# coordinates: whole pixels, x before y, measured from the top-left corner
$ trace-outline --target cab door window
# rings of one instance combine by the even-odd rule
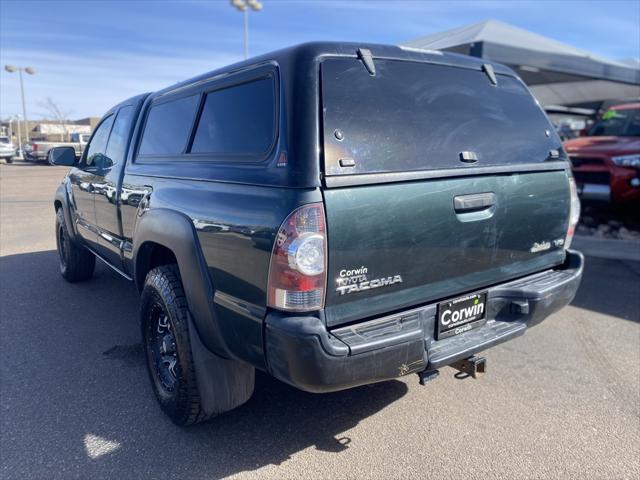
[[[126,150],[126,146],[133,116],[133,106],[126,106],[121,108],[113,125],[106,150],[103,160],[105,164],[97,166],[103,168],[109,168],[123,161]]]
[[[97,162],[101,162],[100,156],[104,156],[114,119],[113,114],[104,120],[97,128],[86,150],[85,158],[81,165],[81,168],[86,169],[90,169],[95,168]]]

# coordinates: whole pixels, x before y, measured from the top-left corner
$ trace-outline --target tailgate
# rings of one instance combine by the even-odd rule
[[[322,80],[325,192],[328,241],[328,282],[325,306],[327,325],[335,325],[434,301],[483,288],[560,264],[565,258],[563,243],[567,232],[570,196],[566,158],[560,141],[546,117],[524,85],[514,76],[496,74],[497,84],[483,70],[376,58],[374,76],[355,58],[326,59],[321,66]]]
[[[324,191],[328,234],[328,284],[326,302],[327,324],[333,325],[440,299],[502,282],[562,263],[565,255],[563,245],[567,229],[570,199],[567,172],[555,171],[453,178],[329,189]],[[476,198],[489,199],[493,204],[475,208],[473,202]],[[465,206],[464,199],[471,199],[469,206]]]

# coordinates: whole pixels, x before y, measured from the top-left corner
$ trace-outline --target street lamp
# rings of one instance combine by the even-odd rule
[[[248,13],[249,9],[256,11],[260,11],[263,7],[262,3],[258,0],[230,0],[231,5],[235,8],[243,13],[244,19],[244,55],[246,60],[249,56],[248,47]]]
[[[20,119],[20,115],[16,114],[14,118],[15,118],[17,125],[18,148],[19,155],[18,158],[20,159],[24,158],[22,143],[21,138]]]
[[[19,74],[21,94],[23,115],[23,123],[25,132],[26,142],[29,142],[29,138],[26,108],[24,90],[22,74],[23,71],[29,75],[33,75],[36,73],[34,67],[18,67],[11,65],[5,65],[5,70],[10,73],[18,72]],[[19,125],[18,128],[19,131]]]

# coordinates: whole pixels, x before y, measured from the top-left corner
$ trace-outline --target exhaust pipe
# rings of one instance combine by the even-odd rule
[[[458,371],[474,378],[475,379],[482,375],[486,372],[486,359],[483,357],[479,357],[473,356],[466,359],[461,360],[451,364],[450,366]]]

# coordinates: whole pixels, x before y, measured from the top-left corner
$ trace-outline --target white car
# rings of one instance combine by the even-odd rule
[[[6,163],[11,163],[14,156],[16,156],[16,147],[12,143],[8,136],[0,136],[0,158],[5,159]]]

